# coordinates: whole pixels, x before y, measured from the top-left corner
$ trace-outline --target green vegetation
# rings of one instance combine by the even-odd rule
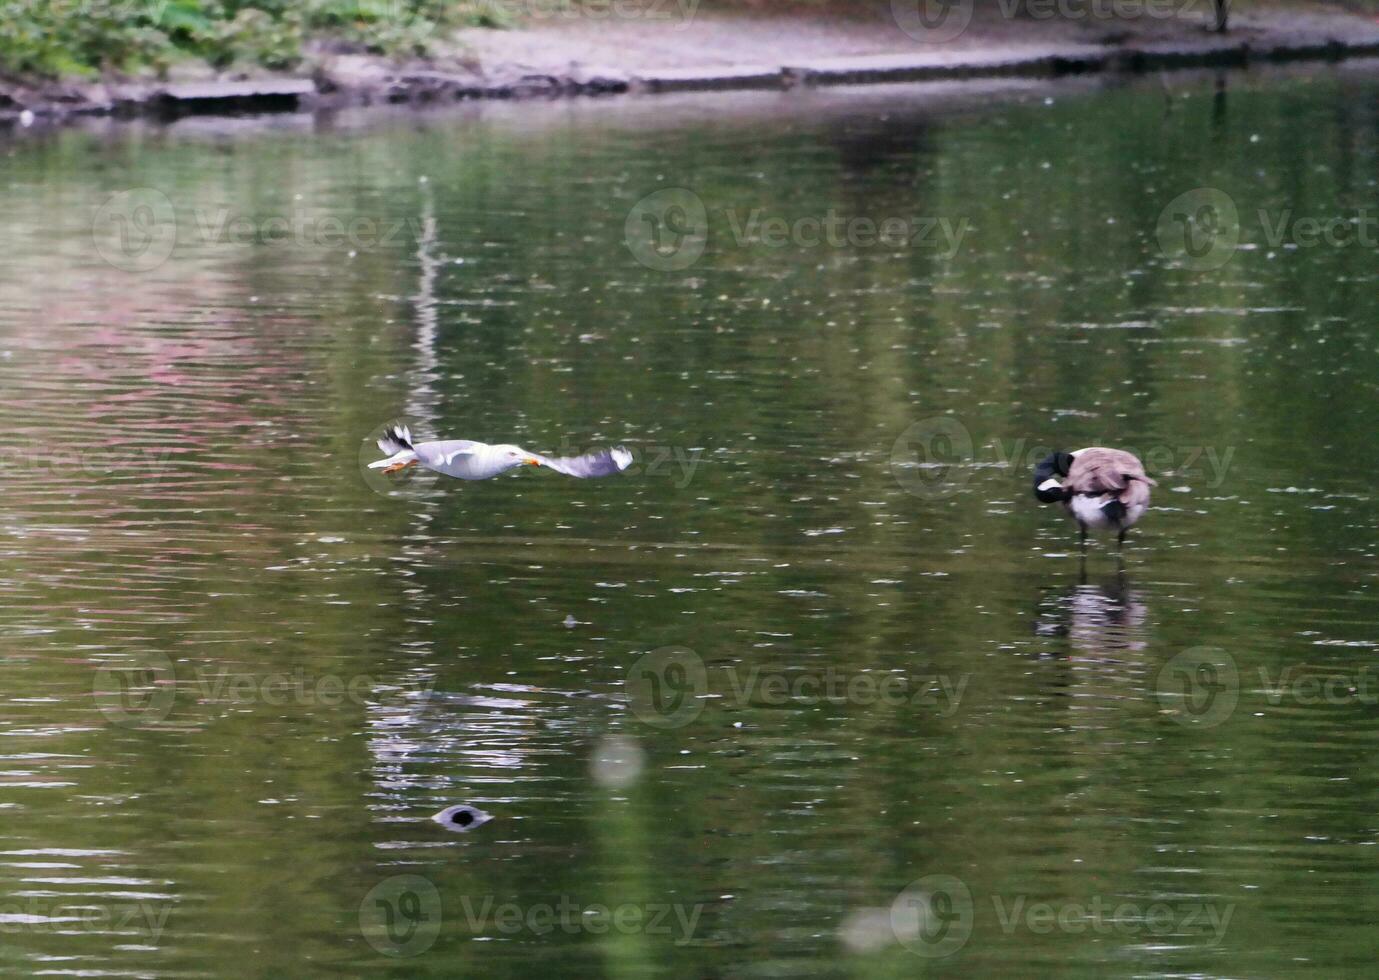
[[[318,41],[391,57],[429,54],[450,27],[493,22],[492,13],[439,0],[19,0],[0,5],[0,70],[51,76],[89,75],[103,71],[129,72],[164,71],[176,61],[194,59],[219,67],[239,64],[284,69],[299,67],[308,58],[309,42]]]

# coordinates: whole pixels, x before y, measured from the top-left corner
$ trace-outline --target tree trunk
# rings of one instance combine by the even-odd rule
[[[1229,0],[1213,0],[1214,11],[1215,15],[1213,30],[1218,33],[1222,33],[1226,32],[1229,12]]]

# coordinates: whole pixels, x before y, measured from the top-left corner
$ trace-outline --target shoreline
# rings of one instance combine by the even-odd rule
[[[1043,78],[1100,73],[1133,75],[1182,69],[1233,68],[1307,61],[1335,61],[1379,55],[1379,22],[1349,14],[1281,9],[1237,17],[1229,34],[1207,33],[1203,19],[1174,17],[1150,23],[1102,19],[1094,28],[1133,28],[1090,38],[1086,22],[977,21],[956,43],[922,43],[883,21],[849,21],[841,31],[830,18],[709,17],[671,29],[662,24],[609,25],[588,22],[512,30],[464,30],[461,41],[479,50],[479,59],[399,66],[354,54],[330,59],[310,74],[207,78],[175,82],[0,85],[0,126],[96,117],[174,119],[188,116],[311,111],[377,104],[424,106],[478,100],[552,99],[626,94],[789,89],[804,86],[862,85],[1010,77]],[[737,60],[729,37],[756,51],[788,29],[796,30],[795,42],[774,45],[793,53],[752,63]],[[596,64],[590,58],[608,59],[610,43],[623,64]]]

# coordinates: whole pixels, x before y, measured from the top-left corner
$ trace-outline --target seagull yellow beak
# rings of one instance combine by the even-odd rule
[[[525,461],[526,465],[535,466],[540,466],[542,462],[533,457],[529,458]]]

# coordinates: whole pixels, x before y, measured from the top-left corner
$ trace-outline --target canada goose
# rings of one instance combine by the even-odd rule
[[[1071,453],[1055,451],[1036,466],[1034,473],[1034,492],[1039,501],[1045,503],[1062,502],[1069,515],[1078,521],[1084,550],[1088,531],[1116,530],[1119,545],[1123,546],[1126,531],[1137,522],[1147,509],[1150,501],[1149,487],[1157,483],[1147,476],[1139,459],[1129,452],[1103,447],[1089,447]]]

